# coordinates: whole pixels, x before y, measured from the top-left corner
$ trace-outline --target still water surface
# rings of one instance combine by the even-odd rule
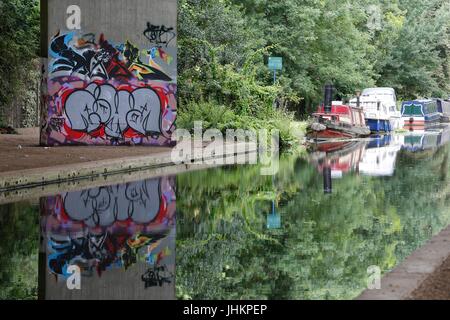
[[[385,273],[392,269],[426,241],[450,224],[449,152],[450,130],[446,128],[431,132],[377,137],[369,140],[316,146],[307,157],[284,155],[280,162],[280,172],[274,177],[261,176],[259,166],[238,166],[219,168],[74,192],[64,192],[32,202],[14,203],[0,206],[0,299],[335,299],[353,299],[367,287],[368,267],[377,266]],[[77,284],[72,275],[74,266],[80,270],[80,290],[69,290],[68,286]]]

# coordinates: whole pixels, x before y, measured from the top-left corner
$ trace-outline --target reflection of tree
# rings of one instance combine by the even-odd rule
[[[9,204],[0,206],[0,300],[5,299],[37,299],[38,275],[39,227],[39,208],[25,204]]]
[[[445,148],[436,153],[429,159],[422,161],[413,160],[402,154],[399,158],[395,176],[388,178],[363,177],[353,173],[333,182],[335,192],[331,195],[323,195],[322,175],[304,161],[287,158],[281,161],[276,190],[282,190],[278,200],[280,206],[278,210],[283,218],[283,228],[279,230],[266,230],[264,224],[266,212],[261,204],[274,189],[269,178],[261,177],[257,167],[245,167],[222,169],[183,175],[178,178],[177,285],[177,296],[187,298],[222,299],[263,298],[323,299],[354,298],[366,287],[367,267],[377,264],[385,272],[391,269],[425,241],[450,223],[449,194],[447,175],[449,169],[447,157],[450,148]]]

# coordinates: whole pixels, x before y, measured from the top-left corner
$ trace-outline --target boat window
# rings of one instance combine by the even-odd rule
[[[403,110],[403,115],[406,116],[413,116],[422,115],[421,105],[417,105],[413,104],[411,105],[404,105]]]

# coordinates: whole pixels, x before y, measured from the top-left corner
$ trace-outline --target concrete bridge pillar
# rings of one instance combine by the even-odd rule
[[[42,23],[41,50],[42,61],[41,134],[40,141],[42,145],[50,146],[65,145],[171,145],[175,122],[177,106],[177,0],[41,0]]]

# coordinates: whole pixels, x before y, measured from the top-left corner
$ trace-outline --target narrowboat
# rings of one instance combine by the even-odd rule
[[[366,122],[372,132],[376,133],[383,132],[390,132],[401,128],[401,113],[397,109],[397,100],[395,90],[392,88],[365,88],[361,95],[350,101],[350,106],[359,106],[363,109]]]
[[[411,131],[420,130],[424,130],[427,128],[432,127],[436,125],[440,122],[441,118],[438,108],[436,100],[415,100],[413,101],[409,101],[403,102],[402,107],[402,116],[404,123],[404,128]]]
[[[436,99],[438,110],[441,116],[441,122],[448,123],[450,123],[450,100]]]
[[[314,119],[312,124],[308,127],[308,137],[318,140],[336,139],[349,138],[366,137],[370,135],[371,131],[366,125],[363,112],[361,108],[353,107],[344,104],[338,101],[333,101],[330,109],[328,112],[324,106],[319,107],[317,112],[313,114]]]
[[[370,135],[370,130],[366,125],[362,108],[343,104],[341,101],[332,101],[333,90],[332,86],[327,86],[325,90],[325,103],[318,108],[317,112],[313,114],[313,120],[308,129],[307,137],[317,140],[356,138],[359,137],[366,137]]]

